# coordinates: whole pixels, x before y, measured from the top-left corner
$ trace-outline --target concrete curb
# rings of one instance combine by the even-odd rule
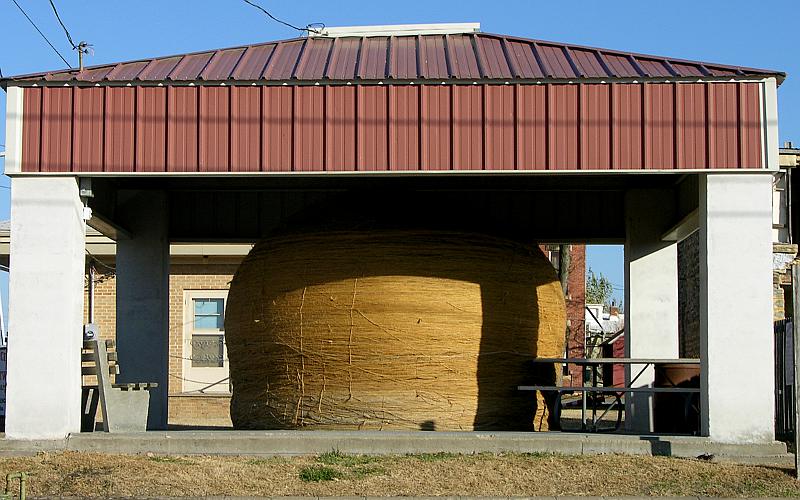
[[[618,454],[694,458],[701,457],[715,461],[791,466],[794,462],[784,443],[732,444],[712,442],[707,438],[683,436],[648,436],[569,433],[473,432],[337,431],[152,431],[126,434],[90,433],[74,434],[63,440],[44,441],[0,440],[0,456],[29,455],[45,451],[71,451],[118,454],[141,454],[273,456],[316,455],[334,450],[353,455],[398,455],[445,452],[464,454],[491,453],[551,453],[569,455]]]

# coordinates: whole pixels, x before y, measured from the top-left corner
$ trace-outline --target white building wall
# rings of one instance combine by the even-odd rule
[[[670,359],[678,357],[678,293],[677,244],[673,241],[663,241],[663,233],[675,223],[675,194],[673,190],[642,190],[630,190],[626,195],[625,292],[626,356],[634,358],[653,358]],[[646,433],[653,430],[653,395],[646,393],[626,394],[626,428],[631,432]],[[637,365],[626,365],[626,383],[632,383],[632,387],[652,387],[655,377],[654,368]]]
[[[80,354],[82,343],[83,299],[85,255],[85,225],[77,181],[72,177],[14,177],[11,181],[11,268],[9,284],[9,324],[6,435],[10,438],[35,439],[55,439],[80,430],[81,379]]]
[[[772,172],[746,174],[705,174],[701,176],[700,191],[701,357],[703,361],[701,369],[701,431],[716,441],[739,443],[772,441],[774,437],[774,347],[772,323]]]

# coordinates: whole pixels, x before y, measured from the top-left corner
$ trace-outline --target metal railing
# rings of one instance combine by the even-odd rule
[[[775,358],[775,434],[777,441],[794,442],[795,422],[794,366],[793,329],[793,322],[787,319],[774,322]]]

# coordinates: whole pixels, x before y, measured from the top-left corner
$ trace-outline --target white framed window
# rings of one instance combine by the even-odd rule
[[[184,297],[183,369],[183,392],[208,393],[230,393],[228,360],[224,334],[224,316],[228,290],[186,290]]]

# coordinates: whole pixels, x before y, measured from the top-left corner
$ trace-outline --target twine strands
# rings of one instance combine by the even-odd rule
[[[516,390],[517,385],[532,383],[531,358],[561,356],[566,320],[563,294],[554,268],[537,247],[478,234],[449,232],[380,230],[297,234],[261,240],[244,260],[231,283],[225,323],[233,391],[231,414],[236,429],[414,429],[437,430],[518,430],[547,429],[543,399]],[[556,367],[548,376],[557,377]]]

